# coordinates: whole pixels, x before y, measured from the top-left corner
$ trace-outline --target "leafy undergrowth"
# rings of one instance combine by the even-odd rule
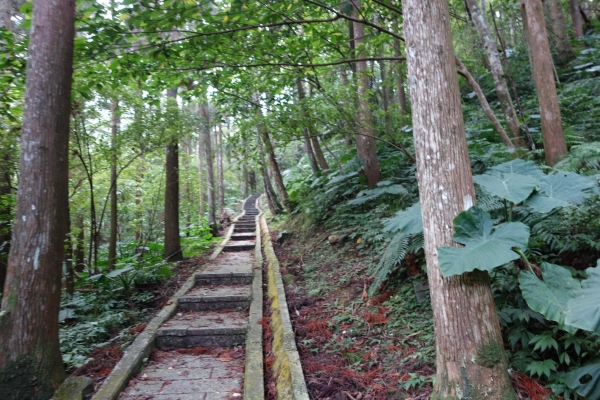
[[[126,318],[112,326],[104,326],[93,320],[86,322],[81,320],[65,321],[61,330],[63,357],[71,355],[73,362],[72,366],[76,366],[71,375],[91,377],[94,381],[96,390],[122,357],[124,350],[146,326],[147,322],[166,304],[168,300],[200,266],[204,264],[210,254],[205,254],[184,260],[171,269],[171,278],[140,287],[139,291],[147,301],[143,303],[133,302],[137,309],[125,311],[113,308],[106,313],[110,316],[118,316],[123,314]],[[77,366],[75,360],[85,360],[82,366]],[[67,347],[70,352],[65,354]],[[95,294],[86,293],[87,296]],[[64,342],[68,338],[70,342]],[[118,318],[113,317],[118,322]]]
[[[306,232],[290,238],[281,246],[274,241],[273,245],[281,265],[281,272],[286,284],[286,296],[296,336],[296,340],[310,396],[315,399],[427,399],[431,395],[435,353],[431,308],[427,299],[422,305],[417,302],[413,282],[425,282],[422,272],[415,271],[415,276],[390,281],[382,293],[369,299],[367,293],[370,282],[366,273],[370,266],[377,261],[370,252],[359,248],[355,241],[329,245],[326,234],[321,232]]]

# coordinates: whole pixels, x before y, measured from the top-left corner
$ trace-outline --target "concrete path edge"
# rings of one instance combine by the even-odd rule
[[[280,272],[280,265],[273,248],[266,218],[261,214],[260,219],[260,225],[262,236],[264,255],[267,262],[268,294],[271,304],[271,320],[270,324],[273,332],[273,353],[275,358],[273,366],[277,389],[278,399],[293,400],[309,400],[308,393],[298,352],[296,347],[295,336],[291,323],[282,280]]]

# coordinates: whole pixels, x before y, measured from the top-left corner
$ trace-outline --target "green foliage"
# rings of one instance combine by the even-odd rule
[[[390,274],[402,263],[409,249],[409,243],[411,239],[411,235],[401,232],[396,234],[387,247],[382,256],[376,268],[370,271],[374,274],[375,278],[369,289],[369,294],[372,296],[387,279]]]
[[[578,328],[596,332],[598,334],[600,334],[600,292],[598,289],[600,286],[600,261],[597,267],[586,269],[587,277],[581,284],[581,290],[576,292],[574,296],[568,300],[568,311],[565,322],[567,324]]]
[[[494,229],[491,217],[477,206],[459,214],[454,220],[455,233],[453,237],[454,241],[466,245],[462,248],[447,246],[439,248],[438,255],[441,273],[446,277],[476,270],[489,271],[496,267],[521,257],[511,248],[526,248],[529,237],[529,228],[521,222],[511,222],[502,224]]]

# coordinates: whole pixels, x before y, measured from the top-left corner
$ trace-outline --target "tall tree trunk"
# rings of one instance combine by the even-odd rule
[[[452,241],[454,216],[474,205],[475,197],[469,159],[452,43],[448,4],[446,0],[403,0],[404,28],[406,38],[408,73],[411,98],[415,146],[429,284],[433,310],[437,360],[437,379],[431,399],[484,398],[494,400],[517,400],[509,379],[499,322],[487,273],[478,271],[448,278],[442,277],[437,256],[439,246],[458,245]],[[480,355],[483,349],[495,349],[498,362],[492,366],[481,365]]]
[[[217,138],[218,145],[217,152],[218,190],[218,200],[220,213],[225,213],[224,183],[223,157],[223,147],[222,143],[223,139],[223,132],[221,123],[219,123],[219,130]]]
[[[75,241],[75,256],[74,254],[75,262],[75,271],[79,272],[83,272],[85,269],[85,233],[84,220],[82,216],[78,216],[76,221],[77,235]]]
[[[257,184],[256,173],[254,170],[250,170],[252,171],[249,171],[249,184],[251,192],[252,194],[257,193]]]
[[[71,297],[74,293],[74,278],[75,272],[74,265],[75,261],[74,258],[73,237],[71,228],[72,226],[71,221],[70,210],[67,206],[67,234],[65,238],[65,248],[66,248],[64,261],[65,265],[65,275],[66,291]]]
[[[179,213],[179,148],[177,136],[170,139],[171,143],[167,145],[166,152],[166,176],[164,218],[164,256],[169,261],[181,261],[183,257],[180,240]],[[167,89],[167,103],[172,112],[176,112],[177,108],[177,89]]]
[[[204,105],[201,109],[201,114],[205,121],[203,127],[201,136],[203,141],[204,153],[204,157],[206,161],[207,188],[206,191],[207,195],[208,217],[208,224],[214,235],[218,234],[218,227],[216,219],[216,209],[214,167],[214,161],[211,143],[210,124],[209,117],[207,109],[208,105]]]
[[[201,219],[204,218],[206,201],[205,203],[206,194],[204,188],[206,179],[205,179],[204,156],[204,152],[203,127],[201,126],[199,131],[198,148],[198,165],[199,187],[199,215]],[[199,106],[200,113],[202,113],[202,106]]]
[[[111,175],[110,198],[110,233],[108,251],[108,263],[107,267],[108,271],[112,270],[116,262],[117,225],[118,210],[117,197],[117,154],[116,143],[119,119],[118,112],[118,103],[114,100],[111,104],[111,112],[112,116],[111,121],[111,149],[112,153],[111,158]]]
[[[463,64],[458,57],[455,57],[455,61],[457,65],[459,74],[464,77],[475,92],[486,115],[492,124],[494,128],[499,134],[501,139],[508,148],[514,150],[514,145],[504,130],[491,108],[480,86],[479,85]]]
[[[345,143],[347,151],[351,147],[353,143],[352,141],[352,137],[349,132],[350,130],[350,124],[345,117],[343,121],[345,128],[346,126],[345,133]],[[344,88],[348,88],[348,79],[346,69],[343,65],[340,72]],[[345,95],[343,101],[344,105],[344,109],[349,109],[349,104],[348,100]]]
[[[267,168],[265,167],[265,163],[263,155],[264,151],[261,135],[259,133],[257,142],[259,151],[260,163],[261,172],[263,180],[263,187],[266,195],[269,208],[272,215],[277,215],[283,213],[283,208],[278,200],[274,190],[271,183]]]
[[[552,27],[552,31],[556,39],[556,43],[558,58],[561,63],[566,63],[576,55],[570,43],[562,6],[559,0],[546,0],[549,15]]]
[[[34,0],[26,78],[26,87],[21,142],[19,186],[12,241],[0,313],[0,392],[4,399],[48,399],[64,380],[65,373],[60,351],[58,333],[58,320],[61,292],[61,269],[64,256],[64,242],[67,231],[66,221],[68,209],[68,151],[75,12],[75,0],[51,1]]]
[[[356,139],[358,152],[362,162],[369,189],[373,189],[381,179],[381,174],[376,149],[376,142],[374,138],[376,136],[369,104],[369,84],[366,61],[358,61],[356,63],[358,94],[358,108],[359,132]],[[364,24],[359,22],[354,22],[354,41],[357,48],[361,46],[364,41]],[[353,8],[353,17],[358,18],[360,6],[360,0],[352,0]],[[364,50],[361,51],[357,58],[365,58]]]
[[[397,90],[397,95],[400,115],[407,115],[407,104],[406,95],[404,87],[404,78],[403,74],[401,61],[396,61],[396,72],[397,76],[396,80]],[[401,57],[401,48],[400,41],[396,36],[394,39],[394,53],[395,57]],[[399,33],[398,17],[394,17],[393,22],[394,32]]]
[[[386,131],[389,135],[392,131],[391,124],[391,116],[389,110],[389,85],[387,81],[385,62],[381,59],[379,62],[381,85],[381,90],[382,104],[385,115],[384,118],[385,123]],[[382,45],[380,52],[380,56],[384,57],[385,55],[384,49]]]
[[[314,130],[314,125],[311,124],[310,140],[315,156],[320,167],[323,171],[327,171],[330,169],[328,164],[325,158],[321,147],[319,141],[320,136],[317,133],[315,128]]]
[[[479,7],[477,0],[466,0],[472,16],[474,24],[482,40],[486,52],[500,105],[506,121],[508,129],[512,136],[516,147],[526,147],[525,142],[521,134],[519,121],[511,99],[500,56],[494,39],[489,29],[486,18]]]
[[[288,212],[292,212],[289,206],[289,196],[286,190],[276,158],[275,151],[271,141],[269,133],[262,121],[262,115],[259,108],[256,114],[259,120],[258,127],[258,131],[266,152],[273,177],[278,194],[285,208]],[[258,108],[258,95],[253,93],[253,102]]]
[[[247,198],[249,195],[249,174],[247,168],[246,162],[244,161],[242,165],[242,175],[243,179],[242,188],[242,194],[243,198]]]
[[[526,19],[526,31],[532,64],[531,68],[541,112],[541,121],[546,163],[551,167],[568,153],[563,130],[560,111],[554,77],[554,70],[549,45],[541,0],[520,0],[520,6]]]
[[[579,40],[583,39],[584,34],[583,29],[583,19],[580,11],[579,0],[569,0],[570,11],[572,20],[573,28],[574,39]]]
[[[307,126],[308,122],[306,121],[308,117],[305,106],[302,103],[305,97],[304,89],[301,78],[296,78],[296,84],[298,97],[303,116],[305,120],[302,124],[302,128],[304,141],[304,151],[309,161],[310,166],[313,173],[319,172],[319,167],[316,160],[311,142],[309,131]]]

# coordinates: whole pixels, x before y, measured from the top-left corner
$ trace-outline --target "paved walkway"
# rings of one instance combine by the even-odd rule
[[[220,255],[195,276],[195,287],[179,299],[177,313],[159,328],[156,338],[156,347],[142,370],[119,396],[119,400],[197,400],[242,399],[244,389],[244,348],[248,326],[248,311],[251,301],[256,224],[255,220],[259,212],[254,205],[259,195],[253,195],[244,203],[245,215],[236,222],[234,232]]]

